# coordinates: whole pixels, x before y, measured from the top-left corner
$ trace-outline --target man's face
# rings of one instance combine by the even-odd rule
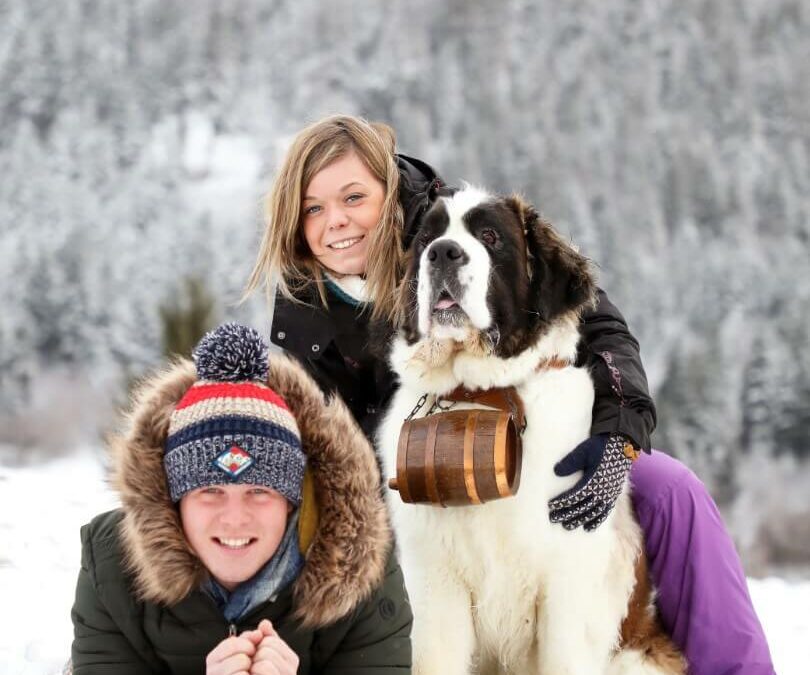
[[[264,566],[275,553],[285,532],[287,519],[291,506],[284,497],[272,489],[259,485],[227,484],[199,488],[184,495],[180,502],[180,512],[184,533],[194,551],[214,578],[229,591],[250,578]]]

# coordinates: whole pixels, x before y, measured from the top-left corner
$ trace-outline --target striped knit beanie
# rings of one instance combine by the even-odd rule
[[[298,426],[284,400],[265,384],[268,376],[267,345],[256,331],[235,323],[228,323],[205,335],[192,353],[199,379],[184,395],[171,415],[168,435],[165,446],[164,465],[172,501],[177,502],[189,491],[205,486],[237,483],[259,485],[274,489],[296,506],[300,504],[305,462]]]

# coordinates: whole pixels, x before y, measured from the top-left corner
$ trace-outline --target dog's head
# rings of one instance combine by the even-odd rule
[[[408,311],[403,333],[409,345],[421,341],[477,343],[489,353],[505,358],[515,355],[536,343],[557,320],[578,314],[594,300],[595,288],[588,261],[539,217],[536,211],[517,196],[495,197],[474,187],[467,187],[448,196],[438,197],[425,216],[410,252],[411,257],[402,291],[405,295],[403,302]]]

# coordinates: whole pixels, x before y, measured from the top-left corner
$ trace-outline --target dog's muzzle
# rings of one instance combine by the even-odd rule
[[[438,240],[431,245],[427,253],[427,260],[429,264],[432,285],[435,290],[454,284],[458,285],[458,270],[470,262],[469,256],[457,242],[449,240]]]
[[[455,241],[447,239],[435,241],[427,251],[427,261],[429,268],[431,295],[430,299],[431,311],[441,323],[457,324],[465,315],[460,306],[460,301],[465,291],[459,280],[459,270],[471,261],[466,251]],[[448,304],[448,299],[455,301],[451,309],[438,309],[443,304]]]

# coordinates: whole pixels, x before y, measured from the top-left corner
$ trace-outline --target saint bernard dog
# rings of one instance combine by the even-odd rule
[[[403,503],[396,491],[388,494],[401,562],[415,618],[412,636],[415,674],[422,675],[457,675],[493,673],[561,675],[684,673],[683,659],[658,625],[643,552],[642,537],[626,488],[607,520],[594,532],[570,531],[549,521],[547,501],[572,486],[579,476],[557,477],[552,466],[589,435],[594,390],[588,370],[575,366],[580,313],[594,301],[595,287],[588,262],[518,197],[496,197],[471,186],[436,198],[415,238],[403,290],[409,316],[391,344],[390,362],[402,382],[377,433],[385,483],[396,475],[397,444],[401,425],[424,395],[435,401],[460,386],[470,390],[515,386],[526,412],[520,489],[515,496],[475,506],[449,507]]]

